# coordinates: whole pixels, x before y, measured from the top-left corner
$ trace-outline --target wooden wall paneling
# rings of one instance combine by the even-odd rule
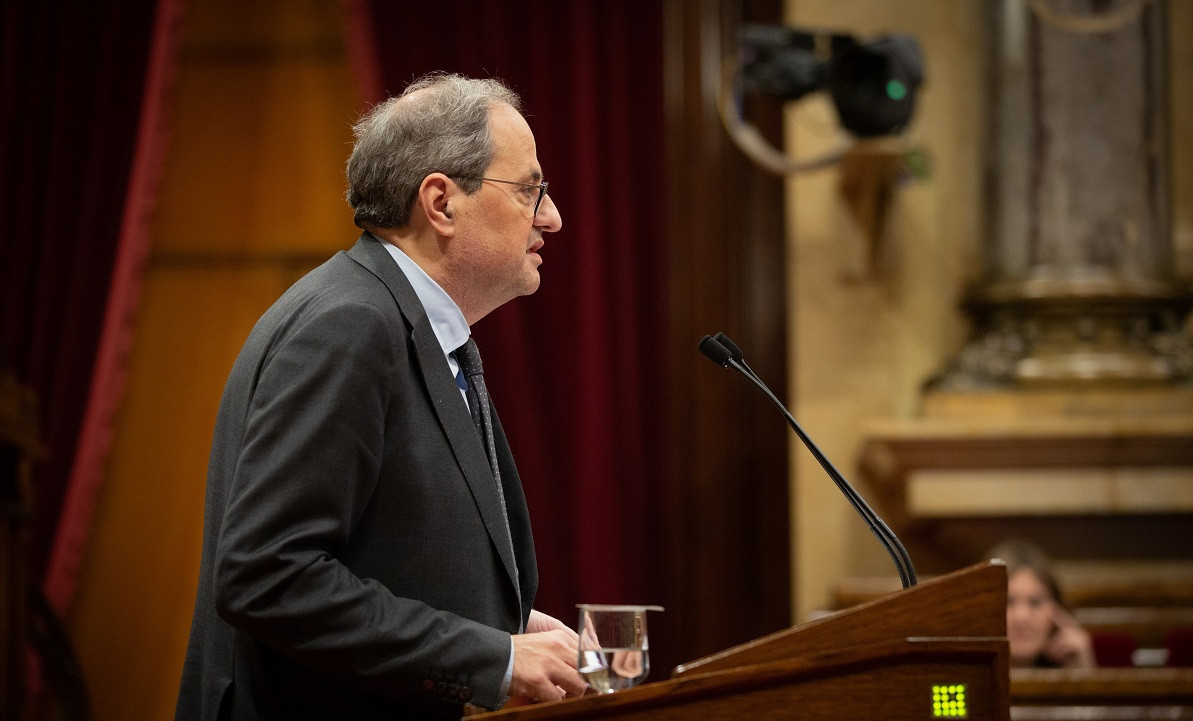
[[[668,2],[665,59],[670,308],[671,442],[667,480],[667,528],[661,529],[666,565],[666,613],[661,615],[652,655],[663,669],[788,626],[790,621],[787,429],[781,416],[743,379],[712,364],[696,350],[702,335],[723,331],[736,340],[755,369],[781,398],[786,395],[786,291],[783,181],[752,166],[724,133],[715,107],[721,57],[735,48],[737,26],[744,20],[775,23],[781,18],[781,2],[680,2]],[[751,121],[781,147],[781,107],[762,103],[748,109]]]

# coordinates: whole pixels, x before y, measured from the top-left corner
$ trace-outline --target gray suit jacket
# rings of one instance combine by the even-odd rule
[[[176,713],[177,720],[250,719],[389,719],[459,715],[464,702],[495,707],[509,658],[510,636],[525,625],[537,587],[537,570],[528,514],[517,471],[499,421],[494,422],[510,532],[503,521],[497,489],[483,445],[416,294],[380,241],[366,232],[349,252],[340,252],[292,286],[257,322],[234,365],[220,406],[209,464],[203,548],[197,600]]]

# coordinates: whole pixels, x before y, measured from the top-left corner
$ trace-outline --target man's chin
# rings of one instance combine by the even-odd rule
[[[541,279],[537,267],[528,271],[525,276],[524,281],[520,295],[531,295],[537,291],[541,283]]]

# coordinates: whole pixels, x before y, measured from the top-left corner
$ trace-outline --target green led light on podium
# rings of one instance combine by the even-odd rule
[[[903,100],[906,96],[908,91],[906,85],[897,79],[892,79],[887,82],[885,87],[886,93],[890,99],[897,101]]]
[[[966,686],[962,684],[952,684],[950,685],[933,685],[933,716],[940,718],[964,718],[968,716],[966,702]]]

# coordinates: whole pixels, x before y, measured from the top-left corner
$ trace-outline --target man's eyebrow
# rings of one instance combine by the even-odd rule
[[[532,183],[540,183],[543,178],[543,174],[540,170],[532,171],[530,175]]]

